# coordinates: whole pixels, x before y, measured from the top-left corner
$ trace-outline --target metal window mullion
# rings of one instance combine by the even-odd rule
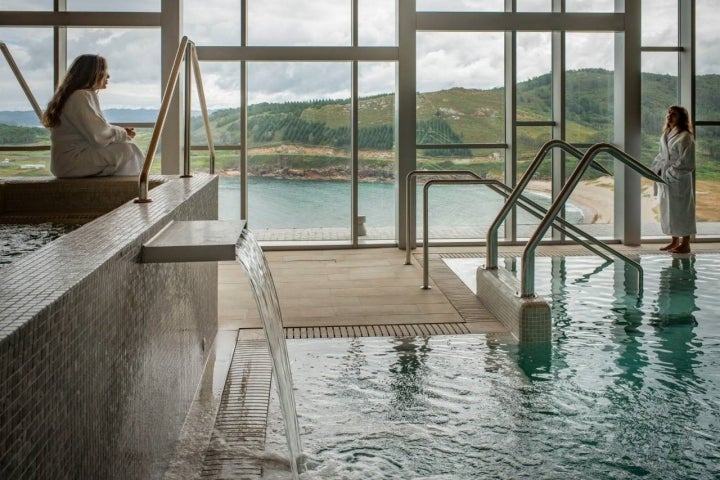
[[[624,11],[625,19],[625,29],[615,34],[614,121],[615,125],[614,144],[635,158],[640,158],[641,150],[641,4],[635,0],[615,0],[616,11]],[[614,237],[626,245],[638,245],[641,241],[641,188],[640,175],[622,162],[615,160],[614,168]]]
[[[691,120],[694,125],[695,113],[695,68],[696,64],[695,37],[695,1],[691,0],[678,0],[678,31],[679,53],[678,57],[679,87],[679,103],[689,109]]]
[[[359,87],[358,83],[359,75],[359,66],[357,60],[353,60],[351,65],[351,173],[351,227],[350,227],[352,247],[358,247],[358,230],[357,225],[358,221],[359,209],[358,203],[359,201],[358,180],[359,158],[358,137],[359,129],[358,124],[359,104]],[[358,46],[358,30],[359,26],[358,13],[358,4],[359,0],[352,0],[352,13],[351,24],[352,44],[353,48]]]
[[[517,58],[516,54],[517,38],[517,32],[508,30],[505,35],[505,139],[507,146],[505,153],[505,184],[512,187],[517,185],[517,127],[516,123],[517,111],[517,97],[516,93],[517,73]],[[515,242],[517,238],[517,211],[514,207],[506,218],[504,237],[506,241]]]
[[[240,217],[249,221],[248,214],[248,163],[247,132],[248,87],[247,76],[247,60],[240,61],[241,93],[240,118],[240,167]],[[248,39],[248,24],[247,17],[248,9],[247,0],[241,0],[241,48],[246,48]]]
[[[396,210],[396,235],[400,248],[414,248],[416,244],[416,218],[411,219],[409,227],[410,238],[405,238],[406,188],[405,179],[408,174],[415,169],[416,161],[416,37],[417,33],[416,24],[416,5],[415,0],[396,0],[398,58],[396,89],[397,87],[394,128],[398,158],[396,179],[397,185]],[[413,194],[409,199],[414,208],[416,198]]]
[[[553,138],[566,141],[566,32],[555,31],[551,33],[552,65],[552,110],[553,120],[555,124],[553,128]],[[567,174],[565,163],[566,156],[565,152],[555,148],[552,152],[551,185],[551,199],[555,199],[565,183]],[[552,240],[562,240],[565,236],[559,231],[553,228],[552,235]],[[553,8],[564,9],[564,2],[556,1]]]

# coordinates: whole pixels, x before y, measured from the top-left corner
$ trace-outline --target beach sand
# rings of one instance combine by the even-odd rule
[[[585,224],[592,223],[608,224],[613,223],[614,215],[613,178],[605,176],[597,179],[580,182],[569,198],[569,202],[582,210]],[[641,218],[643,223],[659,222],[657,199],[653,195],[653,188],[650,182],[643,182],[641,197]],[[551,182],[542,180],[532,180],[527,187],[528,191],[538,192],[548,196],[551,192]]]

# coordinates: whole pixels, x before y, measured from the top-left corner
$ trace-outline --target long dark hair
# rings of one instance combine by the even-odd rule
[[[694,136],[694,132],[687,109],[679,105],[670,106],[668,111],[677,114],[677,121],[675,125],[680,131],[686,131]],[[663,130],[663,133],[666,134],[670,132],[672,128],[669,124],[668,120],[666,120]]]
[[[63,108],[70,95],[76,91],[82,89],[91,89],[107,70],[107,64],[106,59],[98,55],[88,54],[77,56],[68,70],[62,82],[58,87],[53,97],[48,104],[47,108],[42,117],[42,122],[47,128],[57,127],[60,123],[60,117]]]

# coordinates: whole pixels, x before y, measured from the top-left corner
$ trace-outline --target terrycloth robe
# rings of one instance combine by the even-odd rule
[[[144,162],[144,154],[131,140],[124,128],[109,124],[103,115],[96,91],[83,89],[72,93],[63,107],[59,125],[51,129],[51,160],[50,169],[53,175],[60,178],[119,175],[139,175]]]
[[[651,167],[667,184],[656,184],[659,201],[661,220],[661,228],[664,234],[679,237],[696,234],[695,203],[693,189],[693,179],[692,175],[695,168],[695,144],[693,136],[688,132],[681,132],[675,128],[660,138],[660,151],[653,161]]]

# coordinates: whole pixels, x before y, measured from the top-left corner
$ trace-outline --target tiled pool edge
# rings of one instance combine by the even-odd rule
[[[208,220],[217,218],[217,177],[200,175],[189,179],[174,179],[150,191],[153,202],[141,205],[129,203],[2,269],[0,283],[0,478],[152,478],[163,472],[200,378],[210,344],[217,332],[217,266],[216,262],[185,264],[139,264],[140,246],[171,220]]]

